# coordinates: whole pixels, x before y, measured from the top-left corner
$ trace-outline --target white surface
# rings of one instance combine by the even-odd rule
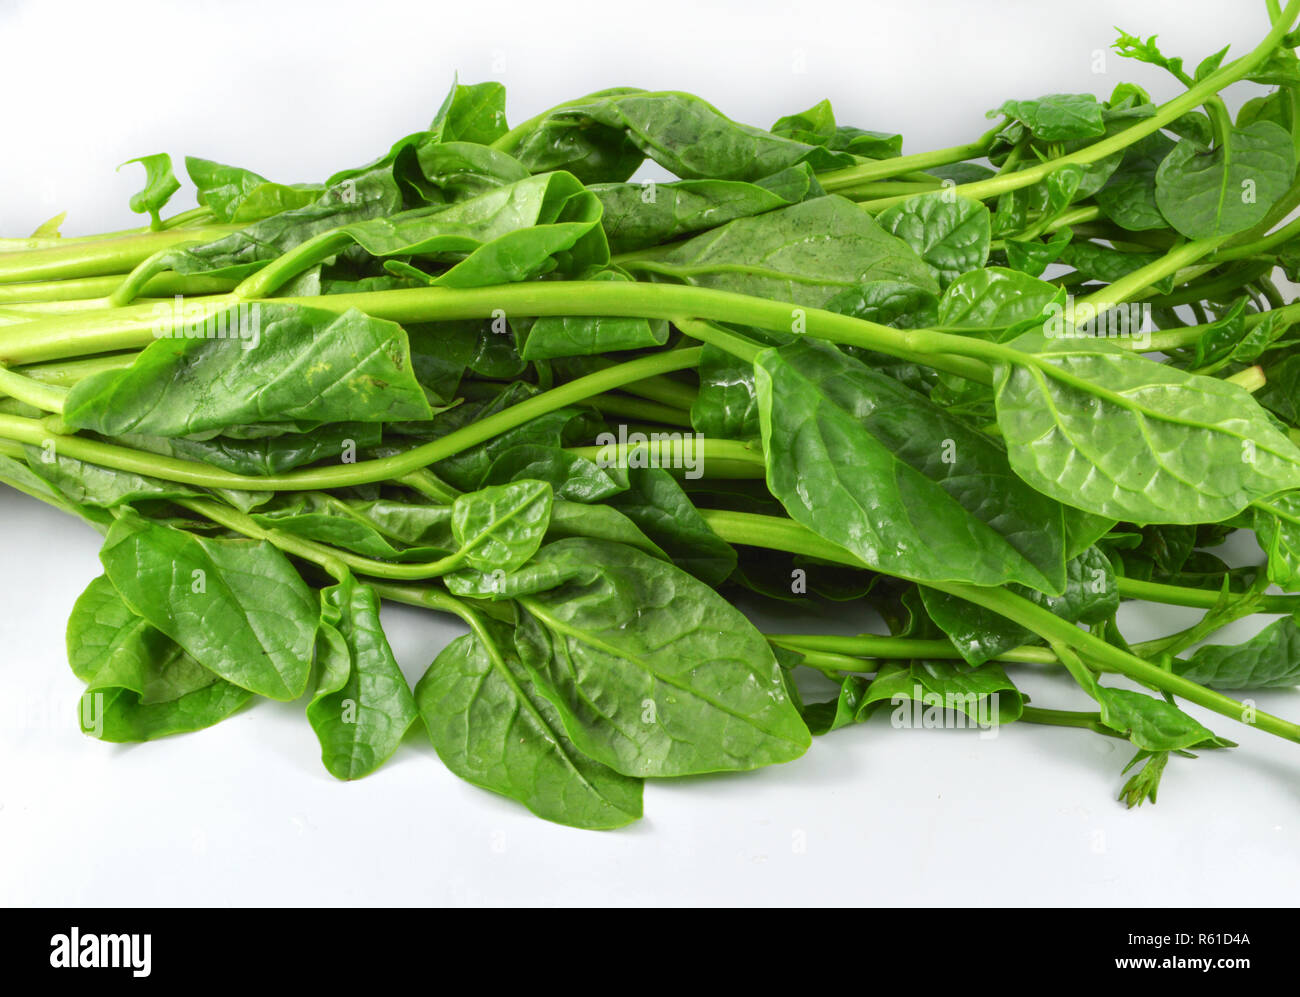
[[[1241,749],[1170,761],[1158,806],[1127,813],[1114,800],[1128,747],[1084,732],[1017,726],[987,740],[970,731],[893,731],[883,721],[834,734],[796,763],[750,775],[648,784],[642,824],[604,835],[557,828],[450,775],[418,731],[379,774],[349,785],[325,774],[301,706],[264,703],[210,731],[143,746],[115,747],[81,737],[75,726],[76,683],[61,646],[67,611],[97,570],[95,533],[7,489],[0,502],[0,904],[532,904],[1059,904],[1066,905],[1293,904],[1300,881],[1300,748],[1200,713],[1216,730],[1241,742]],[[1092,72],[1117,23],[1195,61],[1229,41],[1242,51],[1263,33],[1260,2],[1233,11],[1215,0],[1168,2],[730,3],[371,3],[5,4],[0,9],[0,63],[7,81],[5,157],[0,157],[0,235],[20,235],[67,208],[67,235],[131,225],[124,203],[139,178],[112,169],[126,158],[162,150],[219,158],[285,181],[312,180],[371,158],[431,117],[453,75],[506,82],[512,122],[583,92],[620,84],[695,90],[739,119],[763,125],[830,95],[843,122],[905,132],[907,152],[965,141],[984,130],[983,112],[1005,99],[1073,89],[1106,93],[1120,79],[1137,79],[1159,97],[1173,92],[1156,70],[1109,57],[1104,75]],[[413,681],[456,630],[412,609],[385,616],[396,654]],[[1059,681],[1033,675],[1022,682],[1041,705],[1084,707],[1078,693]],[[1300,694],[1259,695],[1261,708],[1300,716]],[[1135,638],[1176,628],[1184,614],[1137,624]]]

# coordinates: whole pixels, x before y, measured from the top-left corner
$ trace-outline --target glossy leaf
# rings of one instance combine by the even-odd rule
[[[937,292],[937,284],[927,265],[906,243],[882,229],[868,214],[847,199],[832,195],[804,202],[752,218],[739,219],[694,238],[651,263],[632,261],[626,265],[686,283],[765,297],[804,306],[821,307],[839,293],[871,281],[894,280]]]
[[[461,554],[469,567],[484,571],[511,571],[528,561],[538,549],[549,525],[552,503],[552,488],[547,482],[525,479],[502,485],[490,486],[457,498],[452,506],[451,529]]]
[[[394,753],[417,714],[415,701],[389,646],[379,619],[379,598],[371,587],[357,583],[350,577],[320,592],[320,627],[317,638],[317,665],[321,675],[306,714],[321,744],[323,765],[336,778],[347,780],[363,777],[378,768]]]
[[[626,825],[642,816],[642,781],[622,775],[581,753],[566,734],[555,708],[541,695],[498,627],[492,629],[493,644],[489,646],[474,633],[457,638],[439,654],[414,690],[419,711],[439,757],[457,775],[471,783],[516,800],[540,817],[570,826],[589,829],[611,829]]]
[[[1220,521],[1236,514],[1256,498],[1300,486],[1300,450],[1276,428],[1244,389],[1225,381],[1187,373],[1095,339],[1076,346],[1072,341],[1028,333],[1011,345],[1034,358],[1033,364],[997,365],[997,419],[1016,473],[1040,492],[1099,516],[1144,523],[1192,523]]]
[[[726,770],[746,770],[799,757],[810,744],[809,734],[786,692],[780,670],[763,636],[729,603],[681,569],[624,546],[586,540],[565,540],[543,547],[534,562],[572,572],[571,582],[521,598],[521,604],[535,624],[521,629],[517,641],[524,664],[559,712],[567,733],[582,752],[629,776],[674,776]]]
[[[413,375],[406,333],[396,323],[375,319],[351,309],[343,314],[301,306],[263,302],[231,311],[227,320],[235,338],[164,338],[151,343],[128,368],[95,374],[76,384],[67,397],[63,419],[71,426],[110,435],[130,433],[173,437],[224,429],[235,424],[289,420],[325,422],[380,422],[403,419],[428,419],[433,413]]]
[[[945,286],[964,274],[984,266],[987,262],[991,236],[989,211],[981,202],[944,193],[915,197],[887,209],[877,216],[877,222],[888,232],[902,239],[927,263],[941,287]]]
[[[73,671],[87,686],[79,712],[83,731],[110,742],[144,741],[212,726],[234,713],[251,699],[253,694],[221,679],[194,661],[175,643],[129,609],[106,576],[97,577],[75,603],[67,628],[68,657]]]
[[[100,557],[108,577],[129,608],[181,646],[198,664],[240,687],[272,699],[291,700],[302,694],[308,681],[318,612],[314,598],[284,555],[267,542],[206,538],[131,516],[120,517],[108,532]]]
[[[1017,480],[996,443],[901,384],[830,347],[810,342],[763,352],[755,363],[769,488],[794,519],[857,556],[873,569],[912,579],[998,585],[1014,581],[1042,591],[1060,592],[1065,583],[1063,514],[1060,507]]]
[[[1296,174],[1296,155],[1290,135],[1274,122],[1260,121],[1243,128],[1231,128],[1219,146],[1210,151],[1185,138],[1166,157],[1156,174],[1156,201],[1163,215],[1178,232],[1194,240],[1239,233],[1261,221],[1272,205],[1288,191]]]
[[[1175,662],[1175,671],[1183,677],[1212,688],[1229,689],[1290,688],[1300,684],[1300,629],[1294,616],[1278,619],[1244,642],[1234,645],[1208,645],[1200,647],[1185,661]]]

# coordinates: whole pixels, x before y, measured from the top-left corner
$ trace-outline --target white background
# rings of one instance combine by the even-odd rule
[[[79,687],[65,664],[62,629],[73,600],[97,572],[97,536],[87,528],[6,489],[0,508],[0,904],[975,904],[1294,904],[1300,882],[1300,747],[1202,715],[1241,749],[1170,761],[1157,807],[1127,813],[1115,800],[1129,747],[1088,733],[1017,725],[986,741],[970,731],[901,731],[880,721],[821,739],[802,761],[756,774],[649,784],[644,822],[618,833],[587,833],[545,824],[512,803],[461,783],[443,768],[418,728],[384,770],[353,785],[327,776],[301,705],[264,703],[209,731],[142,746],[110,746],[80,736],[74,719]],[[505,81],[513,123],[564,99],[614,85],[694,90],[737,118],[763,126],[830,95],[842,123],[905,133],[907,152],[970,140],[987,127],[982,113],[1005,99],[1058,91],[1106,92],[1132,78],[1163,98],[1174,92],[1157,70],[1111,57],[1096,64],[1120,24],[1195,62],[1230,41],[1242,53],[1264,33],[1263,4],[1209,0],[1054,2],[690,2],[366,3],[7,3],[0,4],[0,72],[5,80],[4,155],[0,157],[0,235],[25,235],[48,216],[68,209],[67,235],[133,225],[125,203],[140,178],[120,161],[158,151],[217,158],[286,182],[314,180],[368,160],[430,119],[452,78]],[[400,609],[385,616],[396,654],[413,682],[456,630],[429,614]],[[1052,677],[1024,678],[1038,705],[1086,708],[1080,694]],[[1185,626],[1190,614],[1172,612],[1134,622],[1135,639]],[[1261,707],[1300,716],[1300,694],[1260,694]],[[843,630],[853,620],[803,623]]]

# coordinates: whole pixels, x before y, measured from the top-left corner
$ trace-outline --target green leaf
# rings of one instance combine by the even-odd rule
[[[354,504],[322,492],[286,493],[252,514],[253,520],[260,525],[293,536],[338,547],[366,557],[403,562],[434,560],[450,554],[456,548],[449,531],[450,509],[441,510],[440,530],[431,529],[431,521],[424,524],[426,532],[408,548],[406,539],[386,528],[362,505]],[[384,503],[387,509],[402,508],[394,503]]]
[[[993,440],[899,383],[828,346],[809,342],[762,352],[755,363],[769,488],[794,519],[857,556],[873,569],[916,580],[961,581],[985,586],[1017,582],[1042,591],[1060,592],[1065,585],[1064,518],[1061,508],[1012,475],[1006,456]]]
[[[552,505],[552,488],[544,481],[520,480],[509,484],[492,486],[458,497],[452,505],[451,529],[458,546],[469,567],[482,571],[512,571],[529,560],[540,546],[549,524]]]
[[[58,452],[28,445],[24,448],[30,470],[72,504],[97,508],[110,508],[147,499],[171,499],[200,495],[200,491],[177,483],[85,462]]]
[[[1063,297],[1058,287],[1020,272],[999,267],[986,267],[962,276],[949,285],[938,304],[938,324],[944,328],[984,330],[1016,329],[1042,320],[1048,306]]]
[[[908,700],[923,706],[925,710],[920,719],[922,725],[945,726],[945,710],[963,714],[983,728],[1013,722],[1021,716],[1025,699],[998,664],[991,663],[975,668],[953,662],[922,661],[908,664],[882,663],[874,681],[868,686],[857,707],[856,720],[863,721],[887,703],[899,711]],[[915,716],[915,709],[907,709],[907,716]]]
[[[660,468],[631,468],[628,472],[629,489],[609,498],[608,503],[626,516],[666,553],[676,566],[712,586],[720,585],[736,566],[736,551],[714,532],[671,474]]]
[[[929,267],[906,243],[883,230],[866,212],[849,200],[832,194],[751,218],[739,219],[696,237],[653,261],[628,261],[626,267],[687,283],[814,307],[821,307],[842,291],[876,280],[900,281],[936,293],[938,289]]]
[[[622,253],[665,243],[739,218],[757,215],[796,203],[820,191],[808,166],[802,163],[756,182],[710,179],[657,183],[596,184],[588,188],[601,200],[602,222],[613,252]]]
[[[272,182],[254,172],[204,159],[187,156],[185,160],[187,173],[197,189],[197,199],[200,205],[210,208],[219,219],[226,222],[240,222],[253,221],[316,203],[325,189],[324,185],[309,184],[285,185]]]
[[[320,679],[306,714],[321,744],[323,764],[334,777],[345,780],[360,778],[374,771],[395,752],[404,734],[418,716],[415,701],[384,634],[379,617],[379,599],[374,590],[347,577],[336,585],[321,590],[317,657]]]
[[[1290,688],[1300,684],[1300,628],[1294,615],[1277,620],[1246,641],[1236,645],[1209,645],[1200,647],[1185,661],[1175,661],[1174,670],[1185,678],[1211,688],[1228,689]]]
[[[842,291],[827,302],[824,308],[838,313],[899,329],[924,328],[937,325],[939,299],[932,291],[909,284],[892,281],[871,281]]]
[[[806,751],[811,737],[787,694],[780,669],[765,639],[738,611],[706,585],[674,566],[622,545],[575,539],[546,545],[534,560],[534,576],[568,577],[562,584],[520,598],[527,617],[515,636],[521,658],[546,697],[556,706],[567,732],[580,751],[629,776],[676,776],[728,770],[746,770],[793,759]]]
[[[247,277],[287,251],[314,237],[352,221],[390,215],[401,208],[401,196],[398,186],[390,174],[379,172],[362,174],[329,187],[309,204],[286,210],[252,222],[240,230],[208,242],[177,247],[161,255],[155,262],[156,273],[169,269],[188,275],[199,274],[236,279]]]
[[[566,734],[556,710],[539,692],[498,629],[484,627],[493,640],[490,645],[474,633],[456,639],[439,654],[414,690],[419,711],[439,757],[456,775],[476,785],[521,802],[536,815],[558,823],[586,829],[611,829],[627,825],[642,816],[642,781],[626,777],[581,753]]]
[[[1097,686],[1103,722],[1130,739],[1135,746],[1148,751],[1182,750],[1208,741],[1217,742],[1215,735],[1193,718],[1166,701],[1135,691]]]
[[[1040,141],[1053,142],[1100,137],[1105,130],[1101,104],[1090,94],[1052,94],[1033,100],[1012,100],[1004,102],[997,112],[1021,121]]]
[[[1161,132],[1155,132],[1133,143],[1125,152],[1121,163],[1104,186],[1096,194],[1096,202],[1105,216],[1129,231],[1141,231],[1166,228],[1168,224],[1156,201],[1156,177],[1158,169],[1176,144]]]
[[[180,459],[200,461],[234,473],[248,475],[277,475],[296,468],[324,461],[340,462],[357,457],[381,443],[381,427],[378,423],[328,423],[307,433],[285,433],[250,439],[220,436],[203,439],[120,434],[116,440],[129,447]]]
[[[900,238],[913,248],[929,267],[941,286],[946,286],[963,274],[983,267],[987,262],[991,237],[989,210],[981,202],[944,193],[918,196],[887,209],[877,216],[877,222],[888,232]]]
[[[150,215],[152,226],[157,229],[161,224],[159,213],[174,193],[181,187],[173,172],[170,156],[164,153],[127,160],[122,166],[132,163],[139,163],[144,167],[146,174],[145,188],[129,197],[129,207],[133,212]]]
[[[449,205],[438,205],[367,219],[341,226],[318,245],[317,263],[331,256],[352,241],[374,257],[416,257],[452,266],[434,276],[409,266],[400,268],[403,276],[424,276],[429,284],[453,287],[474,287],[525,280],[557,267],[568,272],[608,263],[608,249],[600,224],[600,202],[570,174],[559,172],[525,178]]]
[[[1261,221],[1270,209],[1290,188],[1296,173],[1296,155],[1290,134],[1273,122],[1258,121],[1248,126],[1230,129],[1219,146],[1210,151],[1188,139],[1181,140],[1165,159],[1156,174],[1156,201],[1163,215],[1178,232],[1192,239],[1212,238],[1240,233]]]
[[[341,313],[295,305],[262,302],[232,309],[215,329],[226,329],[235,338],[164,338],[151,343],[128,368],[91,375],[71,388],[63,416],[69,426],[108,435],[135,434],[174,437],[224,429],[236,424],[299,420],[310,422],[374,422],[430,418],[433,413],[413,376],[407,335],[397,323],[372,318],[354,309]]]
[[[432,121],[429,131],[440,143],[461,142],[488,146],[507,132],[505,105],[506,90],[502,84],[490,81],[471,85],[454,83]]]
[[[1267,572],[1269,580],[1287,591],[1300,591],[1300,493],[1289,492],[1254,504],[1251,509],[1252,527],[1262,548],[1268,556]]]
[[[1080,344],[1035,333],[1022,336],[1010,344],[1030,362],[996,363],[997,417],[1015,472],[1040,492],[1096,515],[1142,523],[1204,523],[1228,519],[1257,498],[1300,486],[1300,452],[1272,423],[1245,390],[1232,383],[1185,372],[1096,339]]]
[[[496,485],[524,479],[535,479],[549,483],[557,499],[566,499],[576,503],[599,503],[626,489],[628,484],[625,468],[603,466],[581,455],[553,446],[522,444],[505,450],[495,457],[481,483],[485,485]]]
[[[265,541],[203,538],[171,527],[153,524],[130,514],[115,521],[99,554],[107,575],[129,608],[181,646],[197,663],[243,689],[278,700],[292,700],[303,693],[309,677],[318,612],[312,594],[282,553]]]
[[[558,129],[567,128],[570,133],[604,129],[607,143],[622,151],[625,141],[681,179],[757,180],[806,161],[819,170],[852,164],[852,157],[731,121],[710,104],[693,95],[677,92],[613,91],[557,108],[512,151],[533,171],[561,168],[553,153]],[[623,152],[614,159],[627,171],[624,175],[602,176],[598,179],[625,180],[640,162]]]
[[[194,661],[176,644],[129,609],[106,576],[98,576],[75,602],[67,630],[67,648],[72,671],[88,685],[81,706],[82,730],[109,742],[136,742],[210,727],[231,715],[251,699],[252,694],[221,679]]]

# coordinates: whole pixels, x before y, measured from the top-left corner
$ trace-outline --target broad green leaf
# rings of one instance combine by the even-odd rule
[[[135,434],[172,437],[223,430],[235,424],[298,420],[321,422],[375,422],[430,418],[433,413],[413,376],[407,335],[397,323],[372,318],[352,308],[343,314],[302,306],[262,302],[230,310],[222,324],[234,338],[163,338],[151,343],[127,369],[97,373],[76,384],[68,395],[63,418],[70,426],[107,435]]]
[[[1148,751],[1183,750],[1203,743],[1217,741],[1215,735],[1193,718],[1166,701],[1139,692],[1098,686],[1098,691],[1103,723],[1130,739],[1135,746]]]
[[[231,715],[251,699],[253,694],[221,679],[194,661],[175,643],[130,610],[106,576],[97,577],[76,601],[67,628],[67,649],[72,670],[87,686],[80,708],[82,731],[111,742],[136,742],[210,727]]]
[[[801,164],[755,182],[713,179],[691,180],[663,183],[635,183],[599,184],[589,187],[602,203],[602,222],[613,252],[621,253],[661,244],[743,217],[749,217],[799,202],[819,191],[808,165]]]
[[[378,423],[329,423],[306,433],[286,433],[250,439],[217,436],[204,439],[120,434],[116,439],[126,446],[171,457],[200,461],[225,470],[244,475],[277,475],[295,468],[319,462],[363,459],[365,451],[377,446],[381,440],[381,427]]]
[[[553,498],[551,486],[545,482],[525,479],[508,484],[491,486],[458,497],[452,505],[451,529],[461,554],[469,567],[483,571],[511,571],[528,561],[540,546],[549,524]]]
[[[460,141],[422,144],[418,149],[417,162],[421,176],[416,183],[421,188],[424,198],[431,203],[464,200],[525,179],[529,174],[526,168],[512,157],[489,146]]]
[[[848,288],[834,296],[825,305],[827,310],[899,329],[931,327],[938,324],[938,298],[932,291],[910,284],[893,281],[873,281],[854,287]]]
[[[368,512],[364,505],[352,503],[322,492],[289,492],[251,514],[252,518],[260,525],[291,535],[341,548],[366,557],[404,562],[436,560],[451,553],[456,548],[448,533],[430,536],[433,542],[420,541],[406,547],[405,537],[396,536]],[[450,512],[444,509],[443,527],[449,522]]]
[[[371,587],[357,583],[350,577],[321,591],[317,657],[320,679],[306,714],[321,744],[323,765],[336,778],[347,780],[363,777],[378,768],[394,753],[417,714],[415,701],[389,646],[379,619],[379,598]]]
[[[884,159],[901,155],[903,139],[899,134],[860,129],[856,127],[837,125],[830,100],[822,100],[807,111],[779,119],[772,127],[771,133],[810,145],[820,145],[832,150],[872,159]]]
[[[956,662],[922,661],[905,665],[894,663],[883,664],[859,701],[856,717],[860,722],[887,704],[905,711],[910,725],[916,709],[903,704],[910,701],[922,707],[921,725],[945,726],[945,711],[953,711],[966,715],[977,725],[987,727],[1013,722],[1021,716],[1025,699],[999,665],[991,663],[975,668]]]
[[[608,249],[600,224],[600,202],[569,173],[556,172],[527,178],[448,205],[438,205],[367,219],[342,226],[318,244],[317,263],[335,254],[351,240],[375,257],[414,257],[451,265],[445,272],[425,275],[429,284],[453,287],[471,287],[525,280],[557,267],[569,271],[608,263]],[[400,272],[406,276],[420,276],[422,272],[406,265]]]
[[[810,342],[764,351],[755,362],[769,488],[794,519],[854,554],[873,569],[910,579],[994,585],[1017,582],[1042,591],[1061,592],[1066,581],[1064,517],[1061,507],[1016,479],[999,445],[917,393],[830,346]]]
[[[1042,319],[1048,306],[1062,297],[1060,288],[1018,271],[997,267],[988,267],[963,275],[948,286],[939,302],[937,324],[945,328],[982,330],[1016,328]]]
[[[628,488],[626,470],[615,466],[603,466],[583,456],[556,446],[522,444],[505,450],[495,457],[482,481],[482,485],[499,485],[523,479],[535,479],[549,483],[556,498],[583,503],[599,503]]]
[[[852,164],[853,156],[800,142],[732,121],[703,99],[680,92],[621,91],[604,93],[556,109],[518,146],[515,155],[533,170],[561,168],[546,153],[554,147],[554,134],[548,130],[567,126],[570,132],[580,132],[596,126],[606,130],[611,143],[624,140],[681,179],[757,180],[806,161],[819,170]],[[638,164],[629,157],[620,160],[633,166],[625,175],[600,179],[624,180]]]
[[[1016,474],[1042,493],[1096,515],[1141,523],[1200,523],[1221,521],[1238,513],[1254,499],[1300,486],[1300,451],[1274,425],[1244,389],[1229,382],[1185,372],[1096,339],[1083,343],[1028,333],[1009,344],[1027,356],[1028,362],[996,364],[997,419]]]
[[[711,344],[704,344],[699,367],[700,389],[691,407],[691,420],[693,428],[707,437],[747,441],[759,438],[760,431],[752,365]]]
[[[581,537],[625,544],[664,560],[671,560],[665,552],[656,544],[629,518],[621,512],[605,504],[582,504],[561,499],[557,497],[554,502],[547,537],[550,541],[573,537]]]
[[[414,690],[419,711],[439,757],[455,774],[476,785],[521,802],[538,816],[566,825],[588,829],[613,829],[630,823],[642,816],[642,783],[583,755],[566,734],[555,708],[538,691],[498,627],[487,631],[494,639],[490,647],[474,633],[456,639],[439,654]]]
[[[186,170],[197,191],[198,203],[211,209],[218,218],[227,222],[253,221],[286,211],[301,208],[314,203],[326,189],[321,185],[285,185],[272,182],[251,171],[195,157],[186,157]]]
[[[456,83],[452,86],[430,125],[430,132],[440,143],[459,142],[488,146],[507,132],[505,105],[505,87],[499,83],[489,81],[470,85]]]
[[[186,275],[202,274],[239,280],[260,269],[267,263],[309,239],[353,221],[390,215],[401,208],[401,193],[392,176],[382,171],[360,175],[328,187],[313,202],[251,222],[241,230],[208,242],[178,247],[163,254],[155,261],[154,273],[170,269]]]
[[[521,604],[531,621],[516,634],[521,658],[547,698],[556,705],[567,733],[582,752],[629,776],[675,776],[727,770],[746,770],[793,759],[806,751],[811,737],[787,695],[780,669],[762,635],[720,595],[679,568],[622,545],[575,539],[548,544],[535,556],[534,566],[570,576],[566,583],[522,597]]]
[[[882,229],[866,212],[849,200],[832,194],[750,218],[739,219],[696,237],[653,261],[628,261],[626,267],[691,284],[753,295],[819,308],[845,290],[876,280],[898,281],[937,293],[938,286],[927,265],[906,243]]]
[[[1053,94],[1032,100],[1008,100],[997,111],[1023,122],[1036,138],[1048,142],[1055,142],[1100,137],[1105,131],[1102,105],[1090,94]]]
[[[1156,177],[1158,169],[1176,144],[1161,132],[1156,132],[1133,143],[1125,152],[1122,162],[1106,183],[1096,194],[1097,204],[1105,215],[1123,228],[1133,231],[1141,231],[1166,228],[1169,224],[1161,212],[1156,199]]]
[[[1156,175],[1156,201],[1162,214],[1177,231],[1191,239],[1213,238],[1244,231],[1262,220],[1272,206],[1289,190],[1296,173],[1296,155],[1290,134],[1273,122],[1259,121],[1248,126],[1229,130],[1221,145],[1210,151],[1184,138],[1163,161]]]
[[[173,482],[101,466],[70,457],[58,452],[28,445],[25,449],[29,468],[60,495],[76,506],[87,506],[95,508],[111,508],[141,500],[193,497],[202,493],[198,490]]]
[[[264,541],[207,538],[126,515],[112,524],[100,555],[107,576],[132,611],[176,642],[200,665],[239,687],[272,699],[291,700],[302,694],[308,681],[318,612],[313,595],[282,553]]]
[[[946,286],[963,274],[983,267],[987,262],[991,236],[989,211],[981,202],[942,193],[914,197],[885,210],[875,219],[884,229],[910,245],[929,267],[941,286]]]
[[[1175,661],[1174,668],[1177,673],[1190,680],[1217,689],[1291,688],[1300,685],[1300,630],[1295,616],[1281,618],[1266,627],[1253,637],[1237,645],[1209,645],[1200,647],[1185,661]]]
[[[627,181],[644,161],[644,154],[621,127],[609,127],[590,120],[575,128],[575,122],[553,111],[519,126],[503,141],[508,152],[534,174],[560,170],[571,172],[586,184]],[[584,105],[617,95],[638,92],[631,88],[615,88],[589,95],[573,104]]]

